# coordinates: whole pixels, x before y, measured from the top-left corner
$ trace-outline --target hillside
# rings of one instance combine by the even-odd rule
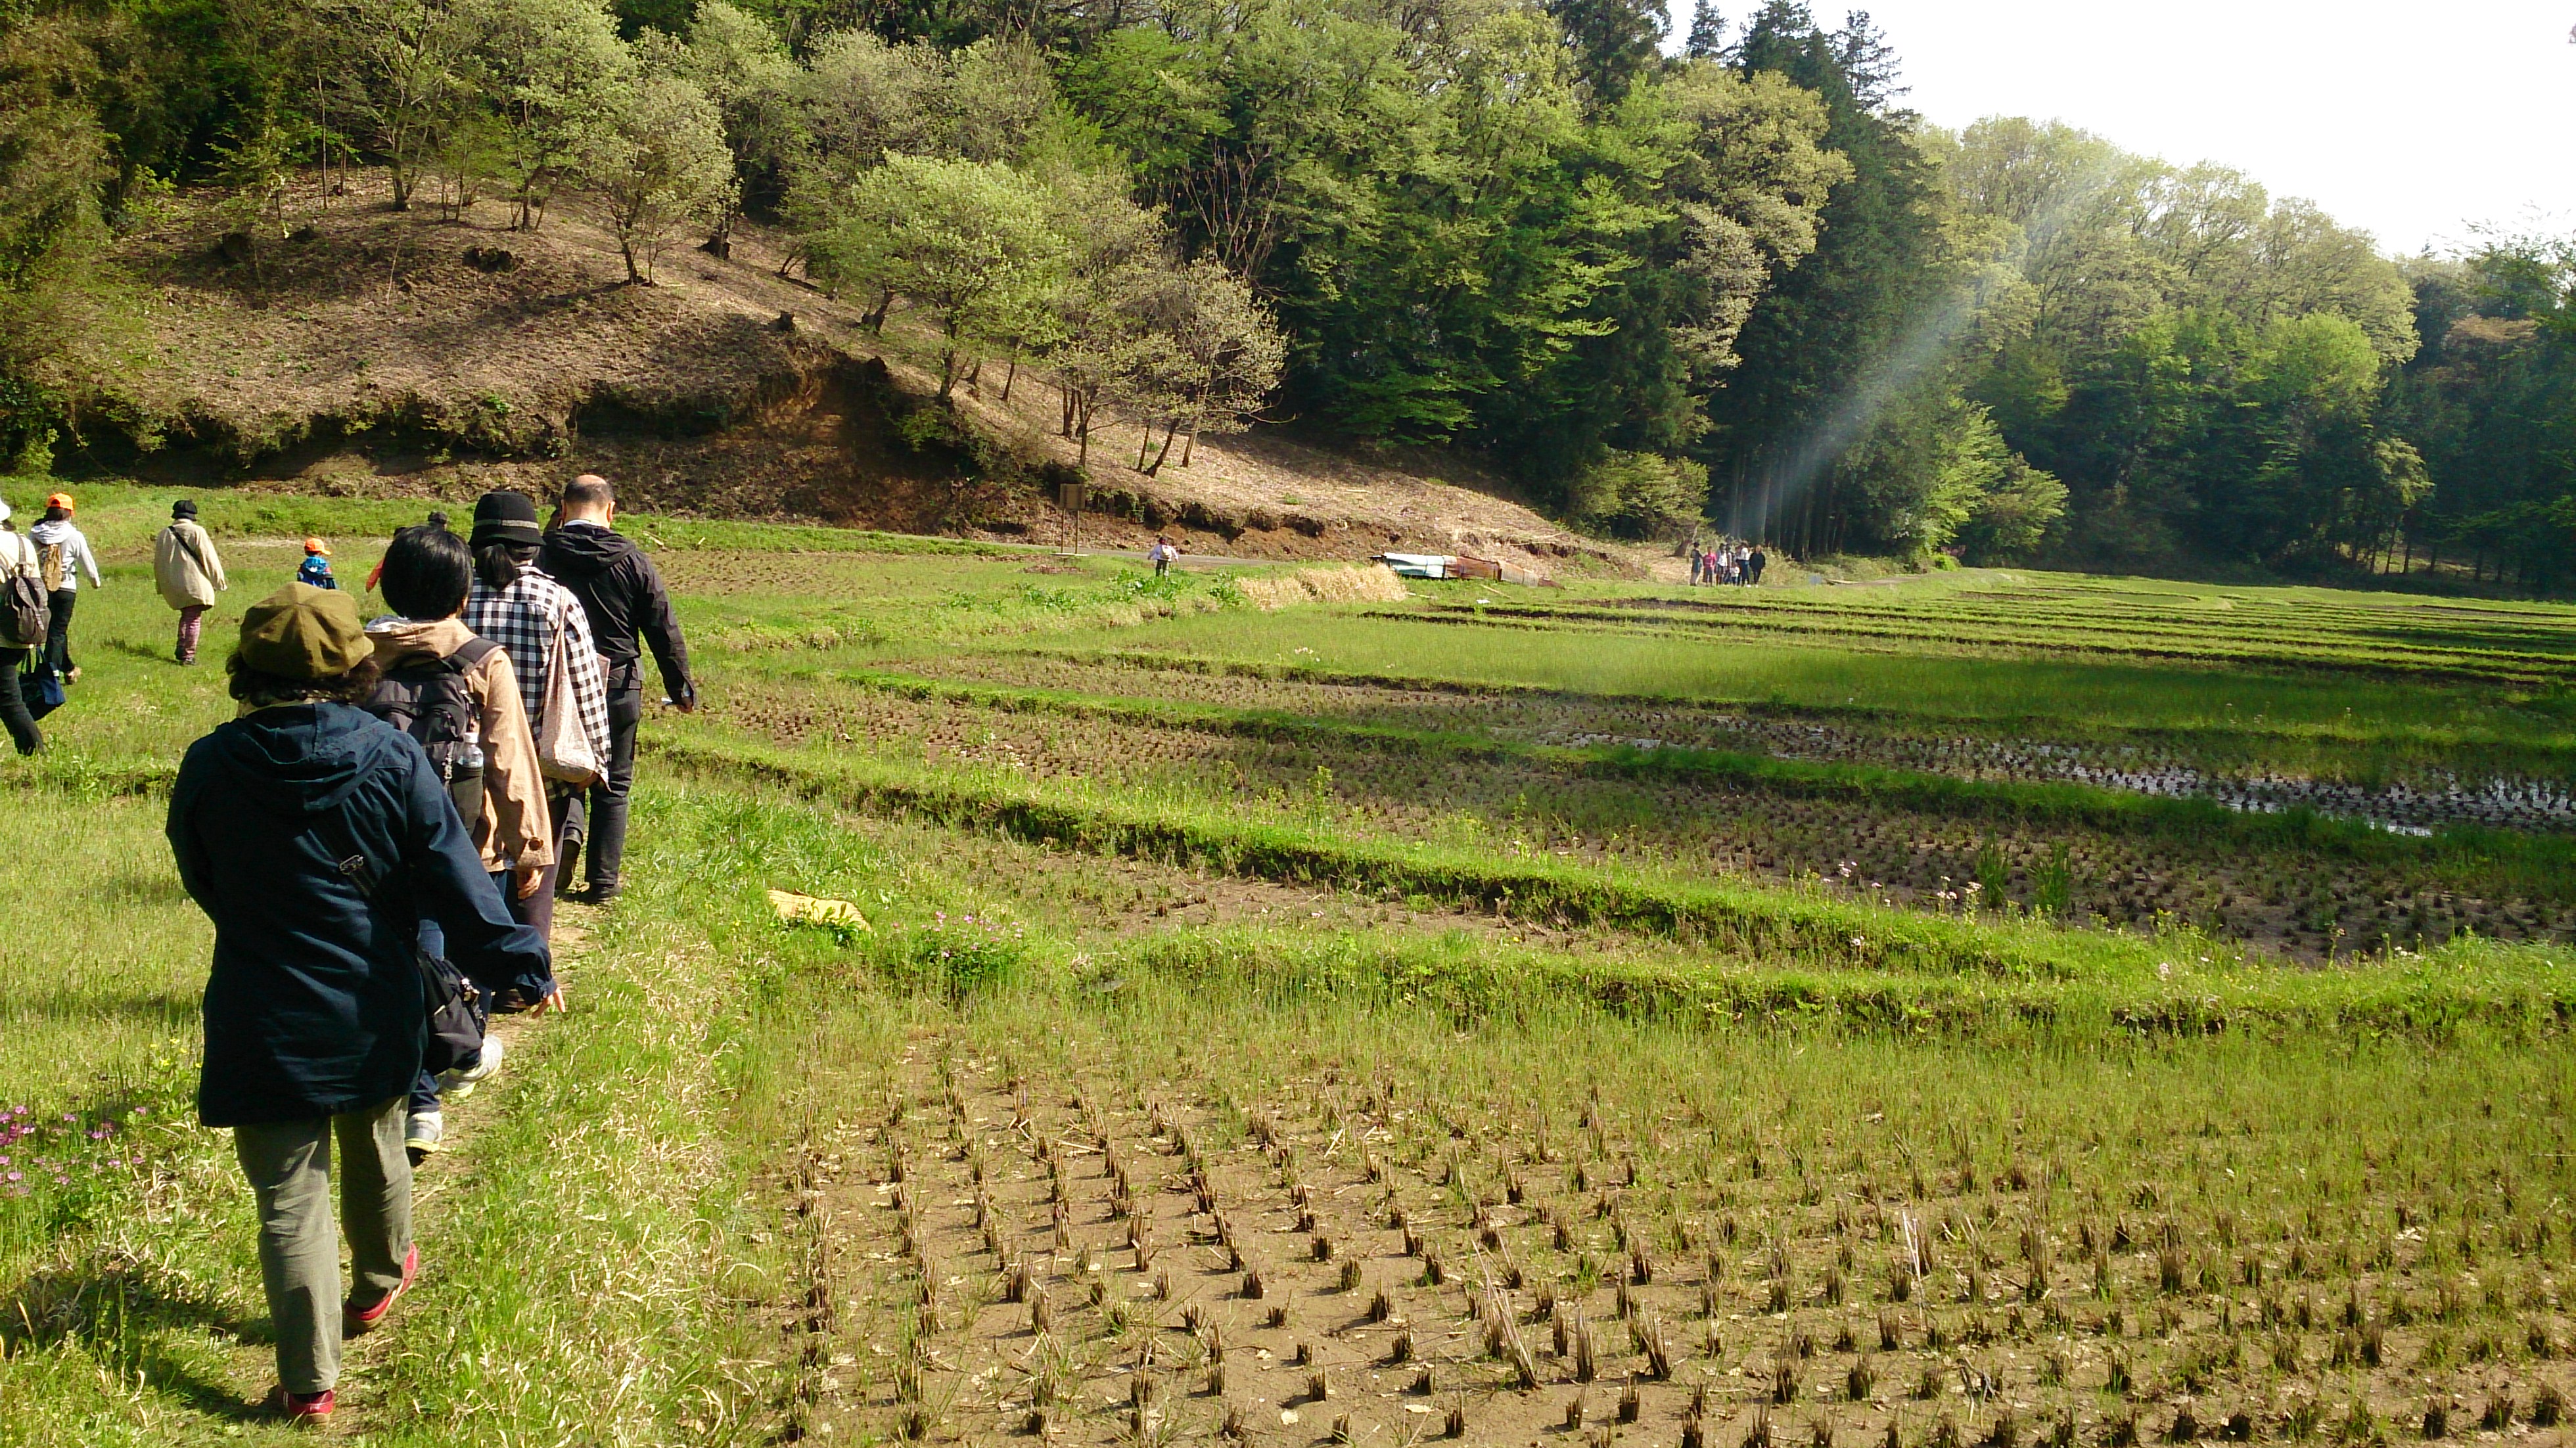
[[[499,229],[500,208],[393,212],[374,173],[358,173],[335,195],[310,187],[290,203],[293,237],[249,248],[226,234],[235,221],[206,199],[182,198],[164,220],[125,239],[111,258],[136,314],[101,363],[110,403],[91,418],[67,464],[158,479],[283,485],[340,495],[413,494],[458,497],[494,485],[535,486],[585,468],[613,476],[637,503],[667,512],[828,522],[1054,544],[1066,536],[1051,484],[1076,476],[1074,446],[1052,435],[1054,394],[1024,369],[1004,397],[988,368],[981,397],[959,391],[958,424],[925,409],[936,383],[907,356],[915,329],[899,314],[882,339],[861,329],[856,311],[777,271],[777,255],[753,235],[728,260],[674,247],[650,287],[627,286],[613,240],[576,208],[558,208],[535,234]],[[1191,464],[1149,477],[1133,467],[1134,425],[1094,433],[1084,546],[1136,545],[1163,530],[1192,550],[1260,557],[1352,557],[1386,549],[1476,552],[1540,566],[1640,571],[1646,560],[1564,531],[1449,459],[1437,465],[1467,485],[1301,442],[1281,428],[1199,443]]]

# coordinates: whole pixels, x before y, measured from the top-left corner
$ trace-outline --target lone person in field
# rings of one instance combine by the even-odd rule
[[[424,1061],[428,997],[415,953],[422,917],[441,926],[450,959],[486,989],[552,993],[551,961],[535,933],[513,921],[426,753],[408,736],[357,708],[379,679],[373,648],[348,594],[291,584],[250,607],[228,673],[241,713],[190,747],[173,788],[166,828],[182,884],[215,925],[212,967],[203,1000],[204,1048],[197,1108],[205,1126],[233,1128],[237,1160],[256,1197],[263,1287],[273,1324],[279,1380],[267,1406],[292,1420],[319,1421],[333,1412],[342,1341],[379,1323],[420,1267],[411,1224],[411,1169],[403,1146],[404,1101]],[[343,1300],[338,1236],[345,1229],[357,1280]],[[334,1143],[341,1222],[333,1221]]]
[[[682,635],[663,582],[649,558],[631,541],[613,531],[616,504],[613,490],[606,479],[585,473],[564,490],[560,502],[560,525],[545,535],[539,569],[571,591],[586,613],[593,642],[605,666],[610,749],[603,778],[586,792],[587,830],[568,828],[561,873],[568,885],[572,854],[587,837],[587,886],[580,897],[595,905],[609,904],[619,893],[630,806],[636,740],[644,710],[642,654],[648,647],[656,660],[666,699],[682,713],[694,712],[697,702]]]
[[[171,523],[156,537],[154,555],[155,582],[166,604],[179,612],[174,659],[183,666],[197,664],[203,617],[216,601],[215,593],[229,588],[222,563],[206,530],[197,522],[198,506],[193,500],[183,499],[173,504]]]

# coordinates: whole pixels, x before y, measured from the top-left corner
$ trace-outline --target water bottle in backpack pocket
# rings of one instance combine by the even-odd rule
[[[484,807],[483,756],[479,740],[479,711],[467,674],[499,648],[492,641],[476,638],[441,659],[414,658],[386,672],[362,707],[419,741],[470,833],[479,825]]]

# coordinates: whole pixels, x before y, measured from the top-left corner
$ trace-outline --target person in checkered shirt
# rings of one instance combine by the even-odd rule
[[[477,501],[470,541],[476,556],[476,574],[463,622],[478,635],[500,645],[508,657],[533,721],[548,696],[548,667],[559,631],[569,630],[571,688],[584,733],[597,759],[609,758],[610,738],[605,679],[584,608],[571,592],[534,566],[543,540],[535,501],[517,491],[494,491]],[[514,914],[549,938],[558,878],[581,846],[574,812],[568,806],[576,794],[572,786],[549,782],[556,835],[555,861],[533,895],[510,901]]]

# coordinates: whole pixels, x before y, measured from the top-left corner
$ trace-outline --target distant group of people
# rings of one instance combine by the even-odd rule
[[[464,1098],[502,1063],[489,1015],[562,1007],[549,941],[558,891],[602,905],[619,895],[647,651],[655,657],[667,702],[686,712],[697,703],[683,640],[660,576],[639,548],[614,531],[615,497],[607,481],[585,474],[563,490],[551,527],[523,492],[486,493],[464,538],[440,514],[394,534],[370,583],[388,611],[369,622],[329,573],[329,549],[311,538],[297,578],[248,609],[226,675],[239,712],[190,747],[172,791],[167,830],[183,885],[216,926],[198,1104],[203,1124],[233,1129],[237,1160],[257,1199],[262,1279],[275,1328],[279,1381],[269,1406],[290,1419],[316,1421],[333,1413],[342,1342],[380,1322],[421,1266],[411,1227],[411,1170],[443,1143],[443,1102]],[[9,608],[0,608],[0,710],[23,751],[38,747],[14,684],[32,646],[10,628],[19,599],[41,591],[63,635],[40,639],[44,660],[71,676],[67,632],[74,567],[101,581],[62,495],[26,538],[0,523]],[[156,583],[179,618],[175,660],[192,665],[226,571],[191,502],[181,501],[153,547]],[[344,1298],[338,1246],[345,1231],[356,1277]]]
[[[1694,545],[1691,554],[1691,581],[1692,586],[1709,585],[1754,586],[1759,584],[1768,560],[1766,554],[1758,545],[1719,542],[1704,549]]]

